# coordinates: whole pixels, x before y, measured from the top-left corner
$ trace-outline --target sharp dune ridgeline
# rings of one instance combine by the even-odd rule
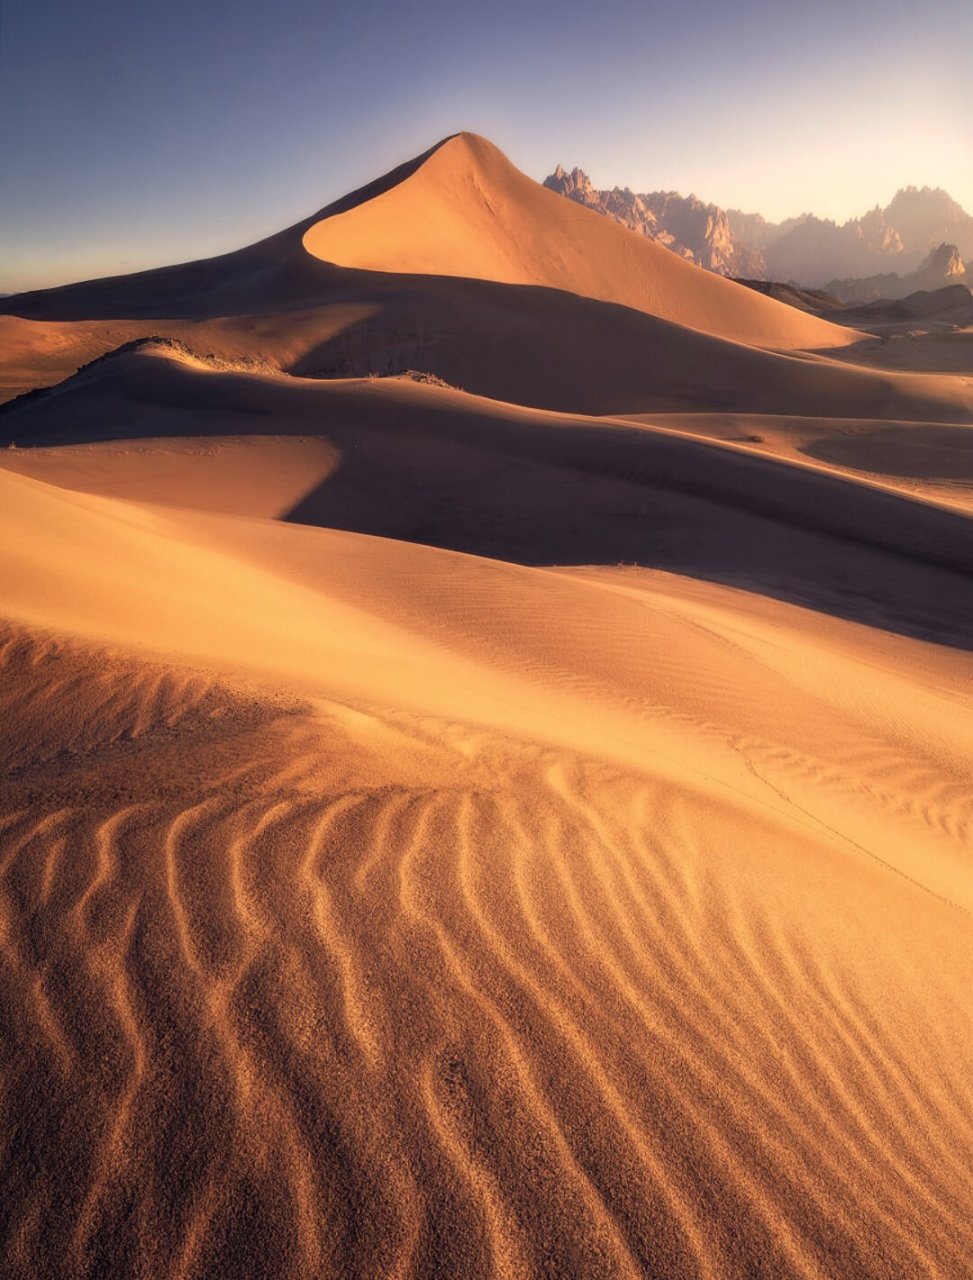
[[[832,324],[704,270],[524,177],[486,140],[462,133],[283,233],[223,258],[2,299],[0,778],[0,1272],[10,1277],[396,1277],[955,1280],[971,1275],[973,967],[973,350],[969,335],[931,332],[893,338]]]

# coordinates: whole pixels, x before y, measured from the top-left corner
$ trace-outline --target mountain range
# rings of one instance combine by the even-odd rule
[[[693,196],[663,191],[636,193],[627,188],[597,189],[583,169],[558,167],[543,181],[546,187],[653,239],[689,261],[721,275],[758,280],[778,280],[827,291],[843,301],[864,301],[878,296],[901,297],[919,288],[935,288],[973,280],[973,222],[973,218],[944,189],[910,186],[899,190],[886,208],[877,206],[863,215],[840,224],[808,213],[775,224],[757,214],[722,208]]]

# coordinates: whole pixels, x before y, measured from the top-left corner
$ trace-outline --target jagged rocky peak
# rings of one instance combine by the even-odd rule
[[[915,271],[904,274],[894,273],[877,274],[869,277],[835,279],[828,283],[826,291],[845,303],[866,303],[881,299],[901,299],[920,292],[939,292],[952,286],[968,284],[970,277],[956,245],[942,243],[930,251]]]
[[[562,165],[558,164],[553,174],[545,178],[544,185],[560,194],[577,199],[595,193],[591,180],[585,172],[577,167],[569,172]]]
[[[546,178],[543,185],[557,193],[593,209],[634,230],[654,239],[661,239],[666,242],[658,227],[654,214],[647,206],[643,198],[627,189],[617,188],[600,191],[595,189],[589,176],[578,167],[568,172],[559,164],[553,173]]]
[[[900,189],[886,208],[877,205],[863,215],[841,223],[807,213],[774,224],[759,215],[724,209],[691,195],[662,191],[639,194],[627,188],[597,189],[584,170],[558,167],[544,185],[649,237],[696,264],[720,274],[759,280],[790,282],[802,288],[829,288],[834,283],[842,294],[858,299],[872,297],[876,288],[887,286],[892,292],[921,277],[943,284],[969,278],[963,262],[973,259],[973,218],[942,188],[908,187]],[[927,257],[952,249],[950,260]]]
[[[631,229],[654,239],[682,257],[719,274],[764,278],[765,269],[759,252],[737,244],[731,231],[725,211],[692,195],[684,197],[674,192],[635,193],[628,188],[596,189],[587,174],[577,168],[569,172],[560,165],[543,182],[549,189],[594,209]]]
[[[884,266],[907,270],[916,265],[916,260],[904,260],[904,244],[896,229],[890,224],[886,212],[877,207],[861,217],[839,224],[832,220],[809,216],[800,221],[778,239],[766,246],[764,254],[773,278],[794,281],[806,286],[827,288],[826,281],[832,278],[870,277]]]
[[[758,213],[749,213],[736,209],[728,209],[726,213],[730,231],[737,243],[751,250],[760,251],[783,233],[784,225],[771,222]],[[807,215],[802,215],[802,218],[789,220],[791,225],[803,220]]]
[[[973,256],[973,218],[942,188],[908,186],[899,190],[885,210],[887,220],[896,227],[910,252],[923,253],[943,243],[955,244],[963,258]]]
[[[930,251],[919,267],[917,274],[927,274],[945,282],[962,281],[966,279],[967,271],[958,247],[944,242]]]
[[[874,252],[891,256],[904,252],[905,246],[897,229],[890,224],[886,212],[877,205],[858,220],[850,220],[846,225],[855,237]]]

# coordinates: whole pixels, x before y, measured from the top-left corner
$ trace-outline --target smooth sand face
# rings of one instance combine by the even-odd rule
[[[627,306],[719,337],[778,349],[846,346],[860,336],[693,267],[659,245],[541,187],[514,168],[492,144],[470,133],[447,140],[406,180],[350,211],[322,219],[307,230],[302,241],[308,252],[330,263],[373,271],[479,278],[521,285],[541,285]]]
[[[0,741],[0,994],[4,1275],[202,1277],[860,1277],[965,1276],[973,1253],[970,1084],[973,538],[968,512],[963,377],[890,374],[757,350],[668,326],[688,375],[679,412],[606,419],[549,407],[556,371],[510,360],[518,404],[400,379],[325,381],[221,368],[160,346],[123,354],[0,416],[17,449],[0,452]],[[174,328],[295,353],[333,322],[303,310],[221,320],[171,317]],[[741,395],[755,367],[793,404],[756,413],[713,409],[711,390]],[[17,321],[40,335],[13,353],[18,378],[52,357],[60,323],[94,341],[89,321]],[[480,320],[500,339],[522,315],[500,285]],[[551,350],[582,348],[576,304],[557,305]],[[491,171],[477,139],[442,146],[400,186],[429,178],[459,145]],[[444,295],[410,263],[409,289],[437,316]],[[496,232],[461,232],[495,271]],[[518,226],[510,189],[479,194]],[[584,378],[565,362],[560,384],[584,406]],[[587,394],[595,401],[632,366],[623,361]],[[820,417],[807,408],[810,393],[834,400]]]

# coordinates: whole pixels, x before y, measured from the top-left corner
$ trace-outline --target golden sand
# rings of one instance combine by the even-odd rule
[[[17,1277],[678,1277],[842,1280],[969,1276],[973,1244],[971,1091],[973,673],[968,378],[881,370],[800,351],[858,339],[696,269],[530,184],[484,141],[462,135],[359,204],[243,252],[244,268],[199,264],[137,284],[165,321],[132,315],[132,284],[108,281],[8,309],[8,386],[33,385],[134,335],[166,333],[220,354],[224,365],[154,345],[114,357],[1,416],[0,514],[2,799],[0,814],[2,1273]],[[403,305],[404,278],[437,333],[446,299],[470,298],[469,325],[497,341],[462,348],[467,391],[400,378],[326,380],[225,366],[248,353],[299,376],[326,334]],[[216,271],[237,312],[176,298]],[[559,363],[515,354],[526,307]],[[252,262],[278,282],[258,308]],[[558,236],[537,240],[548,209],[563,211]]]

